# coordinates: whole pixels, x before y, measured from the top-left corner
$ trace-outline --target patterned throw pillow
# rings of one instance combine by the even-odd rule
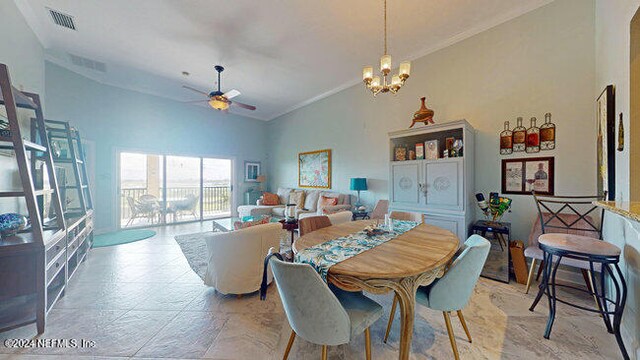
[[[245,222],[239,221],[234,222],[234,230],[238,230],[247,228],[258,225],[271,223],[270,222],[271,218],[270,216],[263,216],[261,219],[250,221]]]
[[[338,201],[338,198],[332,197],[321,196],[320,203],[319,202],[320,208],[323,208],[329,206],[333,206],[337,205]]]
[[[288,203],[291,204],[296,204],[297,209],[303,209],[304,207],[304,199],[305,195],[304,191],[292,191],[289,195]]]
[[[265,192],[263,195],[263,205],[270,206],[274,206],[279,205],[279,198],[277,194],[276,194]]]

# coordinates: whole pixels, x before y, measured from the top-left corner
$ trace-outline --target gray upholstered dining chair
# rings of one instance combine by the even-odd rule
[[[451,323],[450,312],[456,311],[469,341],[472,342],[471,336],[461,311],[468,303],[488,255],[490,247],[490,242],[479,235],[472,235],[465,242],[461,253],[451,264],[443,277],[424,287],[419,288],[416,297],[416,302],[429,308],[443,312],[444,318],[455,359],[459,359],[459,356]],[[390,316],[384,340],[386,343],[393,321],[398,298],[394,297]]]
[[[389,215],[390,218],[392,219],[408,221],[413,221],[421,223],[424,222],[424,215],[420,213],[411,212],[395,211],[391,211]]]
[[[327,346],[344,344],[349,343],[354,336],[365,332],[366,359],[371,360],[371,352],[369,327],[383,315],[383,308],[379,304],[365,296],[360,292],[348,292],[337,289],[330,289],[317,272],[309,264],[292,263],[284,262],[274,258],[269,261],[286,315],[292,330],[283,358],[287,359],[297,334],[308,342],[322,345],[322,359],[327,360]]]

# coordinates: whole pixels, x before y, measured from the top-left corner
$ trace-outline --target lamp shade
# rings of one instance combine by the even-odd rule
[[[261,183],[266,182],[266,176],[264,175],[258,175],[256,179],[257,182]]]
[[[365,178],[351,178],[350,183],[350,190],[355,191],[363,191],[367,190],[367,179]]]

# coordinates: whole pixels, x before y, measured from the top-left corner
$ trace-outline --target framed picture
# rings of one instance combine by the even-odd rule
[[[540,157],[534,158],[506,159],[502,160],[502,194],[529,194],[533,191],[541,195],[554,195],[554,157]]]
[[[261,164],[260,162],[250,161],[245,161],[245,177],[244,181],[247,182],[257,182],[257,178],[261,173]]]
[[[331,188],[331,150],[329,149],[300,153],[298,155],[298,187],[305,188],[322,188],[327,189]]]
[[[597,109],[596,113],[597,127],[597,190],[599,195],[603,195],[605,191],[608,193],[608,200],[614,200],[615,196],[615,93],[613,85],[608,85],[600,95],[597,100]]]
[[[403,161],[407,160],[407,149],[404,147],[400,146],[395,148],[395,152],[394,159],[396,161]]]
[[[439,144],[438,140],[431,140],[425,142],[425,159],[431,160],[438,159],[439,157]]]

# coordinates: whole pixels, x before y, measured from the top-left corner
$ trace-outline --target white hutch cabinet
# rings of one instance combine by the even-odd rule
[[[426,222],[452,231],[464,242],[470,225],[474,219],[475,206],[474,187],[474,128],[465,120],[425,126],[420,128],[398,131],[389,133],[390,175],[389,201],[391,210],[419,212],[425,214]],[[424,143],[432,140],[438,140],[438,159],[430,160],[413,160],[395,161],[395,151],[397,147],[406,147],[408,156],[409,150],[414,150],[417,143]],[[463,156],[458,157],[442,158],[447,138],[463,139]]]

